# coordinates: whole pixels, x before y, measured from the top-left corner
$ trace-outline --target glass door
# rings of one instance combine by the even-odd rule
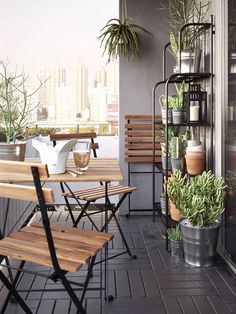
[[[236,235],[236,1],[232,0],[228,0],[228,101],[226,110],[225,133],[225,175],[227,179],[228,190],[225,196],[225,205],[226,209],[225,214],[224,227],[225,231],[224,236],[224,254],[236,265],[236,247],[235,243]]]

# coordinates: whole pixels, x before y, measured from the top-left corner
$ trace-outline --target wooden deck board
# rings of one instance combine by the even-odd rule
[[[139,314],[143,313],[154,314],[168,313],[173,314],[192,314],[199,313],[206,314],[220,313],[218,314],[236,313],[236,282],[235,277],[219,258],[215,267],[204,269],[191,267],[181,258],[173,258],[165,249],[165,242],[161,234],[162,226],[160,222],[153,223],[149,216],[131,216],[130,218],[118,217],[133,252],[139,257],[135,260],[125,254],[109,261],[109,291],[116,299],[112,302],[107,303],[100,299],[100,291],[88,291],[85,302],[88,314],[100,314],[101,305],[105,314]],[[27,303],[35,314],[53,313],[57,314],[77,312],[66,293],[60,292],[32,292],[23,294]],[[25,274],[18,287],[25,288],[54,288],[54,283],[43,278]],[[109,226],[109,231],[114,232],[115,236],[109,247],[109,256],[122,251],[123,244],[113,221]],[[57,211],[50,214],[51,220],[68,226],[72,225],[67,211]],[[100,284],[100,265],[96,265],[91,283],[91,288]],[[83,267],[78,273],[67,274],[69,279],[77,281],[82,281],[86,271]],[[18,304],[10,304],[6,314],[19,314],[23,313]],[[90,230],[92,229],[91,223],[84,219],[80,226]],[[97,223],[100,224],[101,218],[99,214],[94,217]],[[41,271],[45,273],[49,272],[49,268],[41,267]],[[36,266],[32,264],[26,267],[36,270]],[[0,303],[3,301],[0,294]]]

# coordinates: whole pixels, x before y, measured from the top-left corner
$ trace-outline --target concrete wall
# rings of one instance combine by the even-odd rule
[[[120,58],[120,105],[119,109],[120,121],[120,161],[124,177],[127,182],[127,163],[124,162],[124,115],[129,114],[152,114],[152,90],[156,82],[162,80],[162,51],[163,47],[169,40],[169,32],[165,10],[160,9],[160,0],[127,0],[127,15],[133,19],[135,23],[140,25],[152,32],[153,36],[142,34],[141,39],[141,46],[142,62],[131,64],[123,57]],[[152,174],[136,174],[132,176],[132,184],[139,187],[139,192],[134,193],[132,199],[132,207],[137,209],[148,208],[152,208]],[[133,166],[133,170],[151,170],[151,165],[140,165]],[[168,60],[168,73],[172,73],[173,60]],[[119,213],[123,214],[127,212],[127,201]],[[160,184],[157,193],[157,198],[159,198],[159,193],[162,188],[161,183],[161,177],[159,174],[159,180]],[[164,90],[159,93],[163,94]],[[121,7],[122,10],[122,2]]]

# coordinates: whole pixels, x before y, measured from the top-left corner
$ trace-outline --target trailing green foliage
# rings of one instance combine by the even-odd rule
[[[107,52],[108,58],[108,62],[117,59],[118,56],[123,55],[128,58],[129,61],[134,62],[140,61],[141,57],[139,48],[140,40],[139,35],[137,31],[141,31],[146,33],[152,35],[151,33],[144,28],[136,24],[134,24],[130,18],[126,18],[123,23],[121,20],[113,18],[108,21],[104,28],[100,31],[103,32],[98,38],[101,42],[101,47],[104,43],[104,50],[103,55]]]
[[[173,227],[167,230],[168,236],[169,239],[175,241],[182,241],[182,236],[179,224],[177,224],[176,227]]]

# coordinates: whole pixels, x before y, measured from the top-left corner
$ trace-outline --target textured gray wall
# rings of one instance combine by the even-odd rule
[[[156,82],[162,80],[162,51],[163,47],[169,40],[169,36],[167,20],[165,16],[165,11],[160,10],[160,0],[127,0],[127,10],[128,16],[132,18],[136,24],[140,25],[152,32],[153,36],[142,34],[141,41],[141,46],[142,62],[134,64],[130,63],[124,58],[120,57],[120,104],[119,108],[120,120],[120,160],[122,171],[127,182],[127,163],[124,162],[124,116],[127,114],[152,114],[152,89]],[[132,176],[132,185],[136,185],[139,189],[139,192],[134,193],[131,199],[132,207],[137,209],[148,208],[152,208],[152,174],[136,174]],[[133,166],[133,170],[151,170],[151,165],[138,164]],[[172,72],[173,61],[168,59],[168,74]],[[127,212],[127,203],[123,206],[120,212],[122,215]],[[157,193],[158,199],[161,188],[161,180],[159,180],[160,184]],[[163,94],[163,89],[159,94]],[[161,179],[160,174],[158,179]]]

